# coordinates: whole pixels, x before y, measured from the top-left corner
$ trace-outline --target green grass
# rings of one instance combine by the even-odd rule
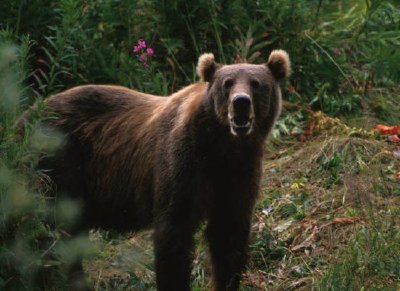
[[[354,234],[354,236],[344,250],[323,275],[318,285],[319,290],[398,290],[400,287],[400,265],[399,261],[400,239],[400,232],[398,226],[394,221],[395,217],[388,217],[376,216],[369,219],[370,224],[364,226]],[[388,221],[383,219],[390,219]]]

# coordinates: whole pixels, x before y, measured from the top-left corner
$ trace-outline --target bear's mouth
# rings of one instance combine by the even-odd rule
[[[231,133],[234,135],[248,135],[252,132],[252,127],[253,119],[247,116],[234,115],[236,116],[230,117]]]

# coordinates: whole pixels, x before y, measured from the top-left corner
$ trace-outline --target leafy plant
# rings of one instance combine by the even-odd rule
[[[73,201],[59,200],[46,194],[51,186],[45,175],[35,172],[34,167],[39,157],[43,151],[52,151],[58,142],[56,137],[44,135],[37,126],[43,106],[39,101],[28,123],[24,126],[17,121],[21,113],[22,88],[24,79],[31,75],[24,72],[28,58],[27,50],[32,42],[26,37],[19,48],[3,41],[0,46],[0,179],[0,288],[8,290],[35,290],[39,289],[64,288],[65,282],[65,271],[72,262],[77,253],[87,252],[87,240],[79,238],[69,240],[62,229],[73,224],[79,209],[78,205]]]
[[[287,250],[285,242],[277,238],[270,232],[266,230],[262,233],[260,235],[254,243],[250,245],[251,259],[252,264],[256,267],[265,270],[269,270],[271,261],[278,261],[282,259],[287,254],[288,250]]]

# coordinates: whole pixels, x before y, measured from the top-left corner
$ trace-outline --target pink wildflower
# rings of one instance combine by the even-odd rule
[[[135,53],[138,53],[140,50],[141,49],[140,46],[136,45],[138,46],[134,46],[133,48],[133,52]]]
[[[148,59],[154,55],[154,51],[153,48],[149,47],[147,47],[145,40],[141,39],[139,39],[137,45],[134,45],[133,48],[133,53],[137,54],[139,59],[143,64],[144,67],[148,69],[149,65],[147,62]]]
[[[153,49],[149,47],[148,49],[147,47],[146,53],[147,51],[147,55],[150,57],[153,56],[154,52],[154,50]]]
[[[141,39],[139,39],[138,44],[139,47],[142,48],[146,48],[146,44],[145,40]]]

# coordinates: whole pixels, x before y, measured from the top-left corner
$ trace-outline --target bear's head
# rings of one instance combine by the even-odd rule
[[[290,74],[290,61],[287,53],[282,50],[273,50],[269,57],[267,63],[258,65],[244,63],[240,64],[226,65],[222,65],[215,62],[214,55],[209,53],[201,55],[198,62],[197,72],[202,80],[209,83],[207,97],[220,123],[230,128],[230,132],[235,136],[246,136],[251,134],[256,131],[261,132],[268,132],[278,116],[280,112],[281,102],[281,95],[279,83]]]

